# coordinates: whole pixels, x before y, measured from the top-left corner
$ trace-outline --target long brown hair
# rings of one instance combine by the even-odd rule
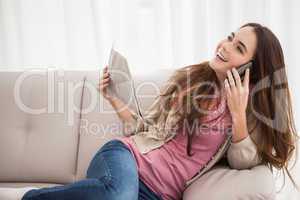
[[[253,66],[251,70],[250,83],[254,88],[250,94],[247,110],[247,121],[251,120],[252,127],[249,131],[250,135],[254,130],[259,131],[259,137],[256,146],[263,163],[267,165],[272,169],[274,167],[287,173],[293,184],[297,187],[295,182],[291,176],[287,167],[290,160],[295,152],[298,138],[295,127],[292,110],[291,98],[288,84],[283,53],[280,43],[276,36],[266,27],[256,23],[247,23],[240,28],[249,26],[253,28],[257,38],[257,48],[253,60]],[[211,101],[207,98],[200,98],[215,94],[216,89],[220,89],[220,84],[214,71],[209,65],[207,61],[202,63],[188,66],[178,69],[171,77],[168,82],[170,84],[162,91],[161,96],[170,96],[169,100],[165,102],[165,106],[170,107],[172,100],[176,99],[177,105],[177,112],[181,117],[179,124],[183,125],[185,121],[190,125],[206,114],[199,112],[198,106],[207,110]],[[188,132],[187,137],[187,154],[191,157],[191,148],[194,132]],[[197,105],[191,101],[197,96]],[[266,122],[266,118],[272,120]],[[208,82],[213,84],[204,84]],[[280,95],[277,94],[280,89]],[[176,94],[175,97],[170,94]],[[259,90],[254,89],[259,87]]]

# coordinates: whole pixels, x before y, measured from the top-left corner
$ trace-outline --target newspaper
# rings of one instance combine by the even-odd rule
[[[138,115],[139,117],[143,118],[140,105],[136,95],[136,92],[133,79],[128,66],[128,63],[125,57],[123,56],[112,47],[111,50],[109,58],[108,69],[109,74],[110,72],[110,77],[111,81],[108,87],[107,88],[107,93],[112,96],[114,96],[118,98],[124,102],[130,109],[135,111]]]

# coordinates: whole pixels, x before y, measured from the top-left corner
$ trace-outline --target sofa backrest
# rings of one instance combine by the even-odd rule
[[[99,80],[100,70],[82,71],[39,71],[0,71],[0,92],[1,102],[0,107],[1,111],[0,120],[0,182],[27,182],[68,183],[85,178],[87,167],[93,156],[104,143],[116,136],[122,135],[123,126],[116,113],[111,106],[99,93],[97,89]],[[150,106],[154,98],[158,93],[160,88],[174,70],[161,70],[142,74],[133,74],[137,94],[143,113]]]
[[[0,71],[0,89],[1,101],[0,108],[1,112],[0,119],[0,182],[32,182],[65,183],[74,181],[75,177],[77,158],[78,138],[79,110],[84,73],[77,71],[37,70],[29,70],[25,71]]]

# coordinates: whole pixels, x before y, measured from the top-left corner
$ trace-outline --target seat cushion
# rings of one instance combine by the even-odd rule
[[[60,186],[60,184],[44,183],[26,182],[22,183],[18,182],[2,182],[4,183],[0,183],[0,200],[15,199],[20,199],[20,195],[21,196],[26,192],[34,188],[45,188],[57,186]],[[20,190],[17,190],[19,192],[16,192],[16,187],[17,188],[20,188]],[[21,191],[21,195],[20,193]]]
[[[184,191],[183,200],[197,200],[201,199],[218,200],[241,200],[239,199],[248,200],[267,200],[275,199],[275,182],[272,173],[269,168],[263,165],[256,166],[251,169],[241,170],[230,169],[228,166],[222,165],[217,165],[198,179],[193,183]]]
[[[0,184],[0,188],[12,188],[29,187],[38,187],[36,188],[50,187],[59,186],[63,184],[47,183],[39,183],[31,182],[33,183],[29,182],[1,182]]]

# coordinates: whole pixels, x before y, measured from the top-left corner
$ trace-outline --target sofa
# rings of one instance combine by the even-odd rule
[[[117,136],[122,136],[123,126],[110,104],[97,92],[100,70],[63,70],[51,68],[43,70],[28,70],[0,71],[0,78],[1,109],[0,122],[1,131],[0,136],[0,188],[10,189],[10,188],[30,186],[37,187],[49,187],[71,183],[85,178],[87,167],[94,154],[103,144]],[[212,200],[226,200],[275,199],[275,184],[273,174],[266,166],[260,165],[251,169],[241,170],[232,169],[225,163],[219,162],[216,166],[189,186],[183,193],[183,200],[197,200],[201,199]],[[162,86],[173,71],[171,70],[150,71],[146,73],[138,73],[132,74],[140,104],[143,112],[145,112]]]

